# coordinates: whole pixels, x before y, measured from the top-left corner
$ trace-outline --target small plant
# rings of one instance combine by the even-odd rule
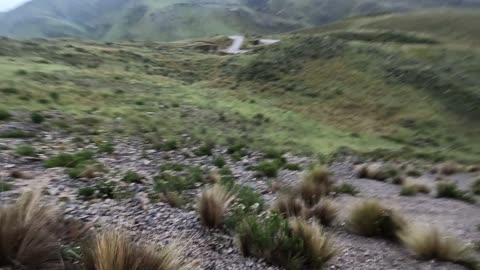
[[[15,149],[16,154],[23,156],[33,156],[37,153],[36,152],[34,147],[28,144],[21,144],[23,145],[18,145]]]
[[[279,215],[272,214],[266,218],[261,220],[253,216],[246,217],[237,228],[236,233],[237,241],[244,256],[262,258],[268,263],[281,266],[288,270],[301,269],[306,266],[312,266],[319,269],[332,257],[335,251],[332,243],[328,236],[324,234],[319,226],[315,224],[309,224],[302,220],[298,219],[293,219],[289,222]]]
[[[103,153],[112,154],[115,150],[115,148],[113,144],[109,142],[105,143],[103,143],[98,145],[98,151],[99,153]]]
[[[478,178],[471,184],[472,192],[473,193],[477,195],[480,195],[480,178]]]
[[[295,163],[287,163],[284,165],[284,169],[292,171],[300,171],[302,169],[300,165]]]
[[[180,163],[168,162],[170,163],[165,163],[161,165],[160,166],[160,170],[165,171],[174,171],[179,172],[183,171],[186,167],[186,166]]]
[[[0,110],[0,121],[4,121],[10,119],[11,116],[9,112],[5,110],[1,109]]]
[[[398,176],[399,174],[398,169],[390,165],[378,163],[375,163],[371,164],[367,164],[361,165],[355,169],[357,170],[356,171],[357,177],[362,178],[374,179],[375,180],[384,181],[390,178],[394,178]]]
[[[466,202],[473,203],[474,201],[475,200],[464,191],[460,190],[457,185],[453,182],[446,181],[442,181],[442,182],[437,183],[437,198],[448,198],[466,201]]]
[[[0,180],[0,192],[4,192],[9,191],[13,189],[13,185],[2,180]]]
[[[321,198],[322,198],[330,194],[334,189],[334,182],[330,174],[327,169],[323,166],[317,166],[311,170],[306,173],[300,185],[299,189],[300,195],[307,205],[312,206],[319,202]]]
[[[278,163],[279,162],[271,161],[266,161],[262,162],[255,167],[258,172],[262,175],[266,176],[267,177],[276,177],[278,173],[278,171],[280,167]]]
[[[426,225],[411,225],[400,233],[399,237],[402,243],[416,255],[423,259],[429,260],[434,259],[462,264],[468,266],[478,265],[479,262],[475,259],[475,255],[472,247],[460,240],[449,235],[434,227]],[[473,269],[477,269],[479,268],[471,267]]]
[[[129,170],[122,179],[122,181],[129,183],[141,183],[143,179],[143,176],[134,171]]]
[[[213,163],[216,167],[221,168],[223,168],[225,165],[225,161],[222,157],[218,157],[214,159]]]
[[[198,199],[197,206],[197,211],[203,224],[207,226],[212,228],[219,227],[224,223],[225,214],[234,197],[220,185],[216,185],[202,192]]]
[[[286,218],[293,217],[307,217],[307,209],[305,203],[299,198],[291,194],[281,194],[276,200],[272,206],[273,210],[277,212]]]
[[[380,237],[390,239],[396,239],[397,233],[403,229],[406,225],[404,218],[397,213],[395,211],[384,206],[379,202],[375,200],[366,200],[359,203],[355,204],[350,213],[347,222],[348,226],[353,232],[366,237]]]
[[[401,190],[400,193],[401,196],[414,196],[416,195],[418,191],[416,187],[413,185],[403,185]]]
[[[200,156],[211,156],[213,153],[213,149],[215,146],[215,144],[210,142],[208,142],[202,145],[194,151],[195,155]]]
[[[91,199],[93,198],[96,192],[96,189],[94,187],[90,186],[87,186],[79,188],[78,192],[79,196],[86,200]]]
[[[160,202],[161,201],[168,204],[172,207],[179,208],[183,206],[186,202],[184,198],[180,193],[176,192],[165,192],[159,195]]]
[[[44,166],[47,168],[62,167],[73,168],[78,166],[79,164],[92,160],[94,155],[93,152],[85,150],[77,153],[71,154],[63,153],[49,158],[44,162]]]
[[[37,112],[32,112],[31,115],[31,119],[32,123],[39,124],[43,123],[45,120],[44,116]]]
[[[324,226],[330,226],[336,219],[338,215],[339,210],[336,204],[330,199],[323,199],[310,209],[309,214],[310,217],[314,217],[316,219]]]
[[[456,173],[460,171],[461,170],[460,165],[452,161],[447,161],[437,166],[439,167],[435,170],[437,171],[441,174],[446,175],[451,175]]]
[[[34,134],[30,132],[21,130],[8,130],[0,133],[0,138],[6,138],[23,139],[30,138],[34,137]]]
[[[178,149],[178,145],[176,140],[166,140],[163,144],[161,148],[162,148],[162,150],[166,151],[170,151]]]
[[[335,188],[335,192],[341,194],[348,194],[354,196],[356,196],[359,192],[354,186],[348,183],[343,183],[341,184],[336,186]]]

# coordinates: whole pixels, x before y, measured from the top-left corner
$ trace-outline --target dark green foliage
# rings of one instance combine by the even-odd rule
[[[0,138],[16,138],[20,139],[25,138],[30,138],[34,137],[34,134],[30,132],[21,130],[8,130],[0,133]]]
[[[13,189],[13,185],[9,184],[10,183],[5,182],[2,180],[0,180],[0,192],[2,192],[9,191]]]
[[[98,146],[98,152],[101,153],[105,153],[112,154],[115,150],[115,148],[113,144],[109,142],[105,143],[103,143],[99,145]]]
[[[415,169],[410,169],[405,172],[407,176],[416,177],[420,177],[422,174],[419,170]]]
[[[263,161],[254,168],[262,175],[268,177],[276,177],[278,173],[278,171],[281,167],[281,163],[280,165],[279,162],[275,161]]]
[[[195,155],[200,156],[210,156],[212,155],[212,151],[215,146],[215,144],[211,142],[207,142],[202,145],[194,151]]]
[[[87,200],[90,199],[96,198],[109,199],[114,199],[116,194],[116,186],[114,182],[106,181],[102,181],[94,185],[86,186],[79,188],[79,194],[82,198]]]
[[[92,160],[94,155],[93,152],[86,150],[80,152],[72,154],[64,153],[48,158],[44,163],[45,168],[61,167],[74,168],[81,164],[86,162]]]
[[[45,120],[44,116],[37,112],[32,112],[31,115],[31,121],[36,124],[40,124],[44,122]]]
[[[1,109],[0,110],[0,121],[8,120],[11,116],[9,112],[5,110]]]
[[[173,140],[166,140],[161,146],[160,148],[165,151],[170,151],[178,149],[178,146],[177,141]]]
[[[170,163],[165,163],[159,166],[160,170],[165,171],[174,171],[179,172],[183,171],[186,167],[186,166],[180,163],[168,162]]]
[[[401,190],[400,193],[401,196],[414,196],[416,195],[418,191],[416,187],[413,185],[404,185]]]
[[[122,181],[129,183],[141,183],[143,179],[143,176],[134,171],[130,171],[132,170],[128,171],[122,179]]]
[[[90,199],[94,197],[96,191],[95,187],[91,186],[87,186],[79,188],[78,192],[79,196],[83,198],[84,199]]]
[[[472,190],[473,193],[477,195],[480,195],[480,178],[477,178],[472,184],[471,186]]]
[[[21,144],[23,145],[19,145],[15,148],[15,152],[19,155],[26,156],[33,156],[37,153],[36,152],[32,145],[26,144]]]
[[[176,175],[168,173],[162,173],[154,178],[155,185],[154,186],[155,191],[162,193],[175,192],[181,192],[190,189],[195,188],[197,184],[203,182],[204,171],[199,168],[190,168],[188,172],[182,174]]]
[[[213,164],[219,168],[223,168],[225,165],[225,161],[222,157],[218,157],[214,159]]]
[[[283,154],[281,151],[272,148],[265,151],[264,157],[268,159],[279,159],[279,160],[283,159]]]
[[[82,165],[78,165],[75,167],[71,168],[67,168],[65,171],[68,176],[73,179],[77,179],[82,177],[82,174],[85,168],[86,167]]]
[[[244,154],[245,145],[246,144],[237,142],[227,147],[227,153],[231,155],[237,153],[241,153],[243,156]]]
[[[292,171],[298,171],[302,170],[301,166],[299,164],[293,163],[286,163],[283,167],[284,169]]]
[[[349,194],[353,196],[357,195],[360,192],[352,185],[347,183],[343,183],[335,187],[335,191],[336,193],[345,194]]]
[[[447,198],[461,200],[466,202],[473,203],[475,202],[475,199],[466,192],[459,189],[457,185],[453,182],[445,181],[443,181],[438,183],[436,187],[437,189],[437,198]]]

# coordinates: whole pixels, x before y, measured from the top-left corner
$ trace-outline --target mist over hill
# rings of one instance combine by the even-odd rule
[[[429,0],[403,0],[399,1],[391,0],[382,1],[360,0],[249,0],[171,0],[163,1],[141,0],[87,0],[83,1],[73,0],[34,0],[0,16],[0,34],[20,38],[43,37],[75,37],[102,40],[123,40],[127,39],[168,41],[223,34],[241,33],[254,34],[267,34],[283,32],[332,22],[350,16],[383,13],[412,11],[417,9],[448,6],[455,7],[480,7],[480,0],[437,1]]]

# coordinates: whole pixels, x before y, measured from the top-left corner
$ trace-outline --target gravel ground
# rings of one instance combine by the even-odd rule
[[[34,158],[19,157],[10,150],[0,151],[0,177],[7,179],[11,171],[17,170],[25,174],[23,178],[14,180],[15,190],[0,193],[0,199],[5,202],[10,200],[26,189],[43,190],[47,198],[58,201],[66,215],[92,223],[99,227],[120,226],[135,237],[146,241],[163,244],[181,239],[186,241],[186,257],[194,260],[200,269],[237,270],[278,269],[255,259],[242,257],[231,236],[222,231],[208,230],[201,225],[194,210],[190,207],[183,209],[172,208],[168,204],[149,202],[147,195],[152,189],[152,178],[158,173],[160,164],[172,162],[201,167],[208,170],[215,169],[212,165],[213,157],[194,157],[192,148],[186,148],[168,152],[151,150],[139,141],[134,139],[117,139],[114,144],[116,151],[112,154],[100,154],[97,159],[111,170],[101,178],[119,182],[126,171],[133,170],[145,176],[147,181],[143,184],[131,184],[124,187],[134,194],[131,198],[120,200],[98,200],[84,201],[77,198],[78,188],[99,179],[84,179],[72,180],[65,174],[63,169],[46,169],[42,167],[42,160],[51,155],[66,150],[77,151],[71,137],[58,133],[45,131],[34,125],[15,122],[0,124],[0,131],[8,129],[26,129],[37,133],[37,138],[28,141],[43,153]],[[469,204],[459,201],[435,198],[431,195],[419,195],[415,197],[399,197],[400,187],[389,183],[353,177],[353,162],[345,160],[333,163],[330,168],[338,181],[352,184],[361,192],[355,197],[342,195],[335,198],[341,207],[341,215],[345,216],[351,206],[362,198],[376,198],[397,209],[403,213],[413,222],[434,224],[468,241],[480,241],[480,211],[479,204]],[[464,267],[448,263],[432,261],[419,261],[400,245],[379,239],[361,237],[350,233],[342,223],[327,229],[335,241],[339,252],[329,264],[328,269],[428,269],[449,270],[464,269]],[[227,166],[231,168],[238,182],[252,187],[263,195],[266,200],[270,202],[276,197],[269,190],[268,179],[260,178],[248,168],[262,160],[259,153],[251,153],[239,161],[233,161],[226,157]],[[281,171],[278,177],[285,185],[294,185],[302,173],[292,171]],[[467,187],[475,176],[474,174],[459,174],[451,177],[462,187]],[[0,146],[12,147],[25,140],[12,139],[0,139]],[[287,156],[287,160],[306,166],[310,162],[307,158]],[[434,185],[436,176],[425,173],[421,178],[423,182]],[[218,147],[214,154],[223,156],[226,150]],[[197,193],[202,189],[199,187],[191,193]]]

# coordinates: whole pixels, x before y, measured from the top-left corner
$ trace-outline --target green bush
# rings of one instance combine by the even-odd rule
[[[475,199],[468,195],[468,193],[457,188],[459,187],[455,184],[456,183],[446,181],[442,181],[437,184],[437,198],[448,198],[460,200],[465,201],[471,203],[475,202]]]
[[[91,186],[87,186],[79,188],[78,192],[79,196],[83,198],[84,199],[92,199],[94,196],[96,191],[95,187]]]
[[[215,144],[210,142],[207,142],[198,148],[194,151],[195,155],[200,156],[211,156],[213,152],[212,151],[215,146]]]
[[[37,112],[32,112],[31,115],[31,121],[36,124],[40,124],[44,122],[45,120],[44,116]]]
[[[233,144],[227,147],[227,153],[231,155],[235,154],[239,154],[243,156],[245,155],[245,150],[244,152],[245,144],[243,143],[238,143],[238,142]]]
[[[34,148],[34,147],[28,144],[21,144],[23,145],[19,145],[15,148],[15,152],[19,155],[26,156],[34,156],[36,152]]]
[[[216,167],[221,168],[223,168],[225,165],[225,161],[222,157],[218,157],[214,159],[213,163]]]
[[[98,152],[101,153],[105,153],[112,154],[115,150],[115,148],[113,144],[109,142],[105,143],[103,143],[99,145],[98,146]]]
[[[0,109],[0,121],[2,121],[10,119],[11,116],[9,112],[2,109]]]
[[[275,177],[278,175],[278,171],[281,166],[275,161],[263,161],[254,168],[261,174],[267,177]]]
[[[0,134],[0,138],[14,138],[23,139],[30,138],[34,137],[34,134],[30,132],[21,130],[8,130],[1,133]]]
[[[158,147],[158,149],[165,151],[172,151],[178,149],[178,144],[176,140],[166,140],[166,141],[161,143]]]
[[[122,179],[122,181],[129,183],[141,183],[143,179],[143,176],[134,171],[130,171],[132,170],[128,171]]]
[[[298,171],[302,170],[301,166],[299,164],[293,163],[286,163],[283,167],[284,169],[292,171]]]
[[[325,236],[318,225],[312,224],[308,224],[304,221],[298,220],[287,221],[277,214],[272,214],[266,218],[260,220],[253,216],[246,217],[237,228],[236,235],[243,256],[262,258],[268,263],[283,267],[288,270],[296,270],[303,269],[307,266],[311,266],[317,269],[321,269],[324,265],[334,254],[334,249],[329,238]]]
[[[341,194],[349,194],[353,196],[357,195],[360,192],[352,185],[347,183],[343,183],[335,187],[335,192]]]
[[[73,154],[70,154],[64,153],[48,158],[44,163],[45,168],[63,167],[70,168],[74,168],[80,165],[81,164],[92,160],[94,155],[93,152],[86,150]]]

